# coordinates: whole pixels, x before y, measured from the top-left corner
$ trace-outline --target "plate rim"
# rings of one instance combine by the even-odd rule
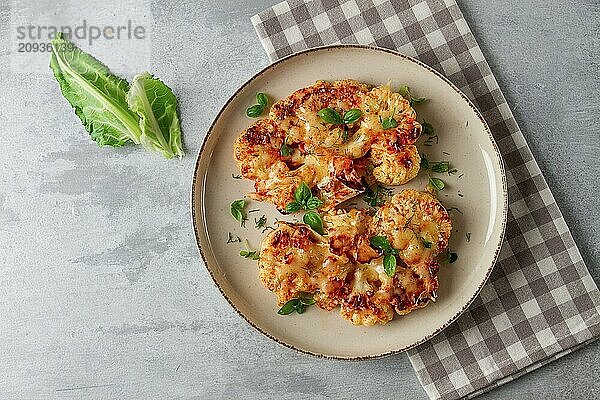
[[[504,241],[507,221],[509,200],[505,165],[502,155],[487,123],[481,113],[469,98],[453,83],[443,74],[426,64],[415,58],[390,49],[370,45],[352,44],[336,44],[315,47],[290,54],[268,65],[254,74],[241,85],[227,100],[216,115],[208,129],[198,152],[193,172],[190,199],[192,224],[197,247],[205,267],[217,289],[239,316],[261,334],[281,345],[296,352],[320,358],[335,360],[357,361],[377,359],[401,353],[411,349],[431,339],[444,330],[464,313],[479,295],[483,287],[487,282],[497,262],[500,251]],[[348,49],[354,48],[385,53],[405,59],[422,67],[440,78],[458,94],[474,112],[477,117],[483,124],[494,151],[499,161],[499,170],[501,179],[503,200],[502,205],[502,217],[499,241],[490,264],[483,279],[472,296],[468,300],[463,307],[442,325],[429,334],[411,344],[386,352],[361,356],[345,356],[326,354],[300,348],[277,338],[257,325],[238,309],[217,281],[207,261],[202,248],[197,221],[197,215],[201,214],[201,210],[196,210],[197,190],[203,179],[198,180],[200,162],[209,138],[212,133],[217,122],[225,110],[244,88],[259,77],[283,62],[310,53],[332,49]]]

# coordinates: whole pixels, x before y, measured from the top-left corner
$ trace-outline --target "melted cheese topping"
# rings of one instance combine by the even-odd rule
[[[434,299],[438,285],[437,274],[439,267],[436,256],[446,249],[451,231],[451,221],[445,209],[431,194],[412,190],[404,190],[381,207],[373,217],[363,210],[333,211],[324,215],[324,226],[327,231],[327,236],[320,236],[303,224],[280,223],[277,229],[267,235],[262,242],[259,261],[260,279],[267,288],[276,294],[280,305],[296,297],[301,292],[313,293],[317,305],[323,309],[330,310],[340,305],[341,316],[356,325],[384,324],[393,319],[394,311],[402,315],[424,306]],[[376,235],[385,236],[398,253],[396,273],[390,277],[385,273],[382,254],[370,246],[369,239]]]
[[[409,101],[391,90],[387,85],[374,88],[352,80],[343,80],[332,82],[318,81],[313,85],[296,91],[286,98],[275,103],[270,110],[269,118],[255,122],[237,138],[234,148],[234,155],[242,176],[255,182],[255,192],[251,196],[256,199],[273,202],[281,212],[292,199],[295,189],[303,182],[307,183],[316,194],[325,201],[325,207],[330,208],[364,191],[366,182],[378,182],[394,185],[404,184],[415,177],[419,171],[420,159],[417,148],[413,145],[421,133],[421,126],[416,120],[416,114]],[[341,115],[351,109],[361,109],[362,116],[355,122],[345,125],[329,124],[316,114],[323,108],[333,108]],[[397,121],[397,127],[386,130],[382,129],[382,119],[392,117]],[[283,156],[280,150],[285,142],[292,154]]]

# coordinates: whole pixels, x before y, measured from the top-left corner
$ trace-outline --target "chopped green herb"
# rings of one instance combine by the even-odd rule
[[[421,123],[422,127],[422,133],[428,136],[430,136],[434,135],[435,131],[432,125],[429,123],[425,121],[424,121]]]
[[[240,237],[239,236],[235,236],[230,232],[228,232],[228,237],[227,244],[240,242],[242,241]]]
[[[470,243],[471,236],[471,232],[467,232],[465,235],[468,243],[469,241]]]
[[[264,107],[258,104],[257,104],[250,107],[246,109],[246,115],[251,118],[258,118],[264,111]]]
[[[362,115],[362,113],[360,109],[352,109],[350,110],[346,111],[343,117],[343,123],[346,124],[350,124],[356,122]]]
[[[378,185],[369,186],[366,190],[363,199],[366,203],[372,207],[379,207],[384,203],[386,198],[391,197],[393,190],[377,184]]]
[[[421,97],[417,98],[412,97],[410,101],[410,106],[419,105],[423,103],[427,100],[425,97]]]
[[[398,254],[398,250],[393,248],[386,237],[382,236],[374,236],[370,238],[370,242],[371,246],[383,252],[384,258],[383,262],[385,271],[388,276],[394,276],[396,269],[396,255]]]
[[[232,216],[242,225],[243,225],[246,219],[243,213],[243,209],[245,208],[246,202],[244,199],[234,200],[230,205],[230,211]]]
[[[454,263],[458,258],[458,257],[457,253],[451,252],[449,254],[448,262],[450,263]]]
[[[261,92],[257,93],[256,98],[258,104],[256,104],[246,109],[246,115],[251,118],[257,118],[261,115],[262,115],[268,103],[268,99],[266,95],[264,93]]]
[[[420,164],[420,168],[425,170],[429,169],[429,162],[427,158],[423,155],[422,154]]]
[[[266,227],[267,219],[265,215],[264,214],[258,219],[255,218],[255,227],[256,229],[260,229]]]
[[[423,240],[423,244],[425,248],[431,248],[432,246],[432,242],[425,240]]]
[[[323,235],[325,234],[323,227],[323,222],[321,217],[317,212],[313,211],[308,211],[303,217],[303,222],[308,225],[315,231],[320,234]]]
[[[381,123],[382,129],[386,130],[389,129],[396,128],[398,124],[396,120],[394,119],[393,114],[388,117],[383,119],[381,119]]]
[[[344,123],[344,119],[342,117],[337,111],[332,108],[323,108],[317,112],[317,115],[326,122],[332,124],[336,125],[340,125]]]
[[[285,157],[287,157],[291,156],[292,152],[292,149],[288,146],[286,142],[284,141],[280,148],[280,154]]]
[[[240,175],[236,175],[232,173],[231,175],[233,179],[242,179],[242,176]]]
[[[291,299],[287,302],[279,309],[278,314],[281,315],[289,315],[295,311],[299,314],[301,314],[305,311],[305,307],[315,304],[315,301],[310,293],[300,292],[298,298]]]
[[[257,251],[250,251],[242,250],[244,251],[240,251],[240,256],[242,256],[242,257],[254,260],[258,260],[260,257]]]
[[[266,95],[264,93],[260,92],[258,94],[257,92],[256,98],[258,105],[263,106],[261,107],[266,107],[268,103],[268,99]]]
[[[438,161],[440,162],[431,163],[430,166],[432,172],[442,173],[444,172],[448,172],[450,167],[448,161]]]
[[[407,100],[409,100],[411,107],[415,105],[418,105],[424,103],[427,99],[424,97],[420,97],[416,98],[412,96],[410,92],[410,88],[406,85],[400,85],[398,92],[399,93]]]
[[[429,182],[428,182],[431,187],[436,190],[443,190],[445,187],[445,183],[440,179],[432,177],[429,177]]]

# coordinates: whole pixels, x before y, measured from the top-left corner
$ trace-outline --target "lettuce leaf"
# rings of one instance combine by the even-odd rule
[[[128,108],[126,97],[129,86],[125,80],[111,73],[107,67],[90,55],[82,51],[71,43],[59,32],[52,41],[52,52],[50,66],[60,86],[61,92],[71,105],[94,141],[101,145],[119,147],[130,141],[139,144],[142,134],[139,124],[139,117]]]
[[[128,107],[139,116],[139,125],[142,133],[140,139],[142,145],[148,149],[162,153],[165,158],[179,157],[183,156],[180,125],[177,113],[177,99],[170,88],[146,71],[135,76],[127,96]]]

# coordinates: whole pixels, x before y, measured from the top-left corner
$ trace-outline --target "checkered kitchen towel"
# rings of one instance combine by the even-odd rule
[[[428,342],[409,351],[409,357],[424,388],[432,399],[451,399],[474,396],[511,380],[581,347],[600,335],[600,294],[583,261],[559,209],[488,65],[457,4],[452,0],[288,0],[251,18],[261,42],[272,61],[306,48],[337,43],[361,43],[393,49],[417,58],[446,75],[456,85],[479,107],[490,127],[506,163],[510,204],[505,239],[498,261],[490,280],[472,306],[452,325]]]

